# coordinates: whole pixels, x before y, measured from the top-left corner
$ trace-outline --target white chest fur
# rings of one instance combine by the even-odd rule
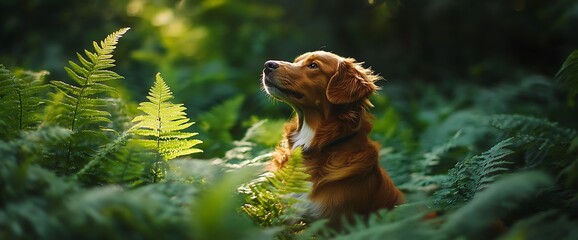
[[[293,133],[292,139],[294,143],[293,145],[293,149],[294,149],[299,146],[302,146],[303,150],[304,150],[308,149],[311,145],[313,138],[315,134],[314,130],[309,127],[305,121],[303,121],[303,126],[302,124],[300,131],[294,134]]]

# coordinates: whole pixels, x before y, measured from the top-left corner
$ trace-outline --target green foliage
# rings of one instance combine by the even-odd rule
[[[283,130],[286,122],[284,120],[276,119],[278,120],[270,119],[266,119],[258,121],[255,118],[255,122],[248,128],[246,133],[244,137],[239,141],[250,141],[263,146],[269,148],[277,146],[282,139]]]
[[[44,78],[48,73],[44,71],[37,73],[25,72],[23,78],[17,77],[2,65],[0,67],[0,139],[14,139],[18,133],[23,130],[29,130],[37,126],[40,120],[38,113],[43,105],[45,104],[45,100],[42,98],[47,87],[44,83]]]
[[[94,153],[93,149],[106,142],[108,137],[106,132],[111,130],[105,125],[111,123],[110,113],[102,109],[111,102],[105,98],[103,94],[115,94],[115,89],[105,84],[105,82],[122,79],[120,75],[108,69],[114,66],[113,52],[119,40],[130,28],[123,28],[107,36],[100,44],[93,42],[95,53],[85,50],[86,58],[77,52],[79,64],[69,60],[70,67],[65,67],[66,73],[76,84],[70,84],[60,81],[50,81],[59,92],[53,97],[54,109],[49,113],[53,116],[48,118],[51,124],[55,124],[70,129],[73,133],[68,143],[58,156],[63,158],[59,161],[61,173],[68,174],[78,170],[86,164],[86,157]]]
[[[540,192],[553,185],[553,180],[546,174],[539,172],[527,172],[509,176],[488,186],[486,190],[478,194],[468,203],[448,216],[446,221],[440,230],[446,234],[450,239],[454,239],[458,237],[466,237],[469,239],[478,239],[482,237],[479,234],[490,227],[492,222],[507,216],[507,214],[519,208],[522,208],[521,203],[534,199]],[[476,216],[475,221],[471,216]]]
[[[550,210],[545,212],[536,214],[530,217],[520,220],[514,224],[508,234],[500,238],[505,240],[524,239],[576,239],[578,236],[578,229],[575,228],[576,221],[566,213],[555,210]]]
[[[568,148],[572,140],[577,134],[575,130],[561,127],[556,124],[543,119],[519,115],[497,115],[489,118],[488,120],[489,124],[500,130],[509,136],[516,137],[521,144],[529,145],[533,145],[542,150],[548,150],[555,147]]]
[[[573,154],[575,150],[571,149],[573,140],[578,136],[576,130],[565,128],[543,119],[539,119],[532,117],[516,115],[499,115],[489,118],[489,124],[499,129],[507,136],[514,137],[520,150],[525,152],[524,164],[531,168],[540,168],[557,174],[561,169],[561,167],[569,165],[575,158]],[[553,158],[557,160],[554,162],[550,161]]]
[[[574,187],[578,186],[578,137],[575,137],[572,141],[571,145],[567,152],[567,155],[572,162],[565,167],[560,173],[560,178],[564,180],[567,187],[569,187],[574,186]]]
[[[487,9],[511,9],[510,3],[477,1],[472,9],[467,2],[422,3],[412,2],[376,1],[368,8],[367,1],[340,2],[332,5],[286,1],[277,3],[222,1],[170,3],[164,0],[117,3],[105,15],[114,18],[115,11],[130,12],[137,36],[126,39],[130,49],[115,49],[119,39],[128,29],[116,31],[65,67],[72,82],[52,81],[52,88],[44,83],[45,72],[10,71],[0,66],[0,239],[229,239],[234,238],[261,239],[511,239],[576,238],[578,221],[578,130],[576,109],[564,104],[547,74],[553,69],[551,57],[534,58],[539,64],[518,68],[517,52],[496,48],[491,58],[480,58],[488,48],[475,43],[468,29],[504,19],[504,12],[492,12]],[[379,160],[406,195],[408,202],[391,210],[383,210],[343,223],[343,229],[329,229],[323,219],[312,218],[306,196],[310,189],[299,149],[294,152],[284,168],[269,174],[263,170],[282,134],[288,113],[284,109],[264,101],[256,80],[265,58],[288,59],[298,54],[296,49],[318,49],[320,45],[340,54],[362,50],[358,57],[392,80],[383,85],[382,95],[374,97],[376,118],[372,137],[383,145]],[[539,11],[540,20],[532,26],[551,26],[555,21],[557,29],[538,32],[565,32],[551,39],[575,36],[564,31],[573,13],[562,5],[566,0],[551,6],[530,2],[515,18],[520,21]],[[569,56],[555,78],[567,92],[569,104],[576,95],[576,51]],[[186,116],[184,104],[171,104],[173,95],[168,85],[180,86],[173,96],[185,104],[198,120],[205,151],[194,148],[201,141],[189,139],[197,134],[183,131],[193,124]],[[142,76],[152,75],[157,67],[170,77],[166,84],[158,73],[147,100],[137,106],[133,99],[146,94],[140,92]],[[45,49],[35,54],[50,56],[51,70],[61,57],[56,47],[36,29],[43,42],[27,41]],[[109,69],[114,66],[113,53],[136,60],[138,68],[128,61],[119,61],[119,71],[129,74],[126,80]],[[454,10],[477,13],[465,17],[464,25],[449,25],[442,19],[455,20]],[[550,47],[547,37],[512,27],[495,36],[507,36],[514,29],[524,36],[536,36]],[[280,21],[295,9],[320,21],[300,16],[290,21]],[[4,9],[19,9],[26,12],[38,5],[30,4],[25,8],[3,7],[0,16],[16,16]],[[459,38],[457,43],[443,33],[448,25]],[[75,44],[83,42],[60,31],[53,31]],[[327,21],[325,14],[340,16],[340,21]],[[404,81],[424,77],[434,83]],[[19,21],[11,19],[4,27],[8,29]],[[194,153],[202,159],[179,158]],[[248,48],[230,48],[231,41]],[[12,48],[0,48],[0,61],[6,52]],[[61,14],[64,8],[51,11],[45,14]],[[311,33],[332,38],[310,38]],[[10,35],[2,40],[16,45]],[[401,26],[415,26],[406,33]],[[93,36],[87,28],[81,36]],[[418,29],[437,29],[430,34]],[[406,39],[425,39],[417,44]],[[371,44],[386,39],[389,44]],[[322,7],[328,12],[310,11]],[[407,16],[427,16],[421,20]],[[79,4],[65,0],[62,4]],[[67,10],[72,14],[87,13]],[[390,38],[399,35],[405,39]]]
[[[432,204],[438,208],[449,208],[458,207],[462,204],[472,199],[475,194],[483,190],[501,174],[508,170],[507,166],[509,162],[503,159],[514,152],[506,148],[512,144],[512,139],[505,139],[497,144],[487,151],[474,157],[457,163],[455,167],[448,172],[448,177],[442,184],[441,189],[435,193]]]
[[[558,72],[555,77],[559,84],[568,92],[568,96],[567,101],[570,106],[575,106],[575,96],[578,95],[578,50],[574,50],[568,57],[564,62],[562,66]]]
[[[0,239],[68,239],[77,238],[100,239],[210,239],[216,236],[240,237],[246,239],[270,239],[271,233],[252,225],[250,220],[237,213],[235,209],[240,203],[234,193],[235,186],[248,178],[252,169],[247,169],[217,177],[214,184],[205,190],[199,189],[189,184],[177,182],[168,182],[149,185],[134,189],[127,189],[117,186],[110,186],[86,189],[81,187],[78,182],[68,181],[39,166],[19,163],[17,158],[33,140],[52,141],[66,138],[71,131],[59,128],[53,128],[33,133],[22,139],[18,139],[12,142],[0,142],[0,152],[3,156],[0,180],[2,186],[0,206]],[[222,231],[218,221],[227,224],[227,231]],[[206,167],[198,171],[211,170]]]
[[[121,147],[122,147],[129,137],[131,137],[131,132],[124,132],[119,136],[115,140],[110,142],[97,151],[89,160],[87,164],[79,171],[73,177],[83,176],[88,171],[92,168],[101,163],[106,156],[116,151]]]
[[[271,178],[269,180],[279,194],[302,193],[309,192],[309,183],[306,181],[309,177],[309,175],[305,173],[305,165],[303,164],[302,153],[302,149],[297,147],[291,154],[289,161],[280,169],[274,172],[274,176]]]
[[[240,114],[241,107],[246,97],[240,95],[233,98],[229,99],[214,107],[208,111],[196,117],[203,120],[200,123],[201,135],[205,137],[203,139],[207,146],[205,150],[207,154],[218,155],[222,153],[233,146],[229,143],[233,141],[233,137],[231,133],[231,130],[236,123]]]
[[[408,156],[401,154],[395,154],[387,152],[382,153],[382,158],[385,158],[385,164],[394,182],[398,183],[399,188],[408,191],[412,192],[416,191],[427,192],[434,190],[445,181],[447,177],[447,170],[436,170],[436,167],[440,166],[444,160],[448,162],[446,155],[454,149],[459,147],[457,141],[461,135],[459,131],[455,136],[442,145],[435,147],[430,151],[426,152],[415,161]]]
[[[219,183],[207,189],[201,197],[200,196],[191,208],[196,217],[193,221],[192,228],[195,239],[231,239],[235,238],[246,239],[267,239],[272,237],[271,233],[267,234],[255,228],[250,219],[245,215],[241,215],[237,214],[237,210],[241,202],[240,196],[235,196],[234,188],[246,181],[252,176],[255,169],[248,167],[225,175]],[[224,201],[223,199],[230,199]]]
[[[344,222],[344,226],[342,231],[336,231],[329,229],[322,229],[318,234],[321,239],[435,239],[436,237],[433,226],[423,220],[424,214],[424,206],[420,204],[411,204],[401,206],[391,211],[381,210],[370,215],[367,221],[360,217],[355,218],[355,221],[351,223]],[[314,229],[309,229],[305,231],[316,230]]]
[[[107,36],[100,44],[93,42],[95,53],[85,50],[86,58],[77,52],[77,57],[81,65],[69,60],[70,67],[64,67],[69,76],[76,84],[76,86],[60,81],[53,81],[51,82],[56,88],[60,92],[64,94],[63,102],[59,102],[70,114],[57,116],[56,122],[70,122],[67,126],[74,132],[89,131],[93,125],[99,126],[103,123],[109,123],[111,119],[107,119],[110,113],[97,109],[107,105],[106,99],[101,99],[102,93],[111,94],[115,93],[115,89],[104,84],[104,82],[123,79],[123,77],[114,72],[107,69],[115,66],[112,53],[116,47],[118,41],[130,28],[123,28]]]
[[[137,116],[132,121],[136,123],[133,132],[137,135],[149,138],[147,139],[134,139],[135,142],[147,148],[153,149],[159,153],[165,161],[181,156],[202,152],[202,150],[193,147],[203,141],[193,139],[193,140],[188,139],[198,134],[196,133],[180,132],[190,127],[195,122],[189,122],[190,119],[186,117],[185,108],[182,104],[175,104],[168,101],[173,98],[169,87],[168,87],[159,73],[156,76],[155,82],[148,95],[149,102],[142,102],[139,106],[139,110],[143,111],[146,115]]]
[[[267,173],[239,188],[240,192],[245,195],[245,203],[242,207],[243,211],[256,221],[260,226],[279,226],[283,224],[287,224],[291,226],[286,232],[282,232],[279,236],[285,236],[302,228],[302,223],[299,222],[306,211],[307,204],[306,200],[297,196],[305,196],[310,190],[310,185],[308,181],[309,175],[305,173],[305,168],[301,154],[301,148],[297,148],[291,154],[290,158],[282,168],[272,173]]]
[[[143,185],[160,181],[164,173],[159,173],[159,176],[155,175],[154,170],[155,170],[154,166],[159,163],[159,158],[156,154],[152,154],[150,149],[146,149],[134,143],[130,139],[125,144],[115,151],[105,156],[99,163],[95,170],[100,174],[100,181],[113,184],[126,184],[134,186]]]

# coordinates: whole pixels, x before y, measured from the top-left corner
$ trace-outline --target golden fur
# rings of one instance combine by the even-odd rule
[[[367,111],[372,105],[367,98],[379,88],[374,83],[381,78],[374,74],[370,69],[364,68],[352,58],[344,58],[332,53],[321,51],[304,53],[292,62],[276,61],[266,61],[261,84],[269,95],[292,106],[297,113],[294,119],[285,125],[284,143],[278,147],[272,160],[272,169],[280,169],[287,160],[291,152],[299,143],[303,148],[303,158],[313,186],[309,198],[316,206],[317,216],[329,218],[331,225],[338,226],[342,216],[350,217],[354,213],[364,215],[381,208],[391,208],[403,202],[403,195],[396,187],[385,171],[378,165],[378,155],[379,145],[367,137],[372,127],[372,115]]]

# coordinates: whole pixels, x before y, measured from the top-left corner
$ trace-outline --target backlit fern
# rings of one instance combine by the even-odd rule
[[[159,72],[156,76],[156,80],[147,97],[149,102],[141,102],[138,108],[146,114],[135,117],[133,120],[136,124],[133,128],[133,133],[145,137],[142,139],[135,139],[134,141],[147,148],[154,149],[161,155],[163,160],[167,161],[174,158],[195,153],[202,152],[202,150],[193,147],[202,142],[202,141],[194,139],[188,139],[198,134],[197,133],[185,132],[180,131],[192,126],[195,122],[189,122],[190,119],[186,117],[185,108],[182,104],[175,104],[168,101],[174,97]]]
[[[114,88],[104,84],[104,82],[122,79],[123,77],[108,69],[114,66],[113,52],[120,37],[127,32],[130,28],[123,28],[109,35],[99,43],[93,42],[95,53],[85,50],[85,57],[77,53],[79,64],[69,60],[69,67],[65,67],[66,72],[75,84],[70,84],[60,81],[52,81],[51,84],[59,91],[53,98],[59,111],[53,111],[54,117],[49,119],[62,127],[70,129],[73,133],[64,153],[64,172],[69,173],[82,167],[86,161],[86,157],[92,153],[97,146],[106,143],[107,137],[105,133],[108,129],[106,125],[110,123],[110,113],[102,109],[107,105],[109,100],[104,97],[115,93]]]

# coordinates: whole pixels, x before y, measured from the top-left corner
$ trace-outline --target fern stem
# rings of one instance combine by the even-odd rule
[[[15,77],[11,78],[13,83],[16,87],[15,91],[18,96],[18,100],[19,114],[19,130],[23,130],[23,107],[24,109],[23,98],[21,92],[18,88],[18,84],[19,85]]]
[[[20,91],[17,91],[17,92],[19,99],[19,129],[22,130],[23,130],[23,110],[24,106],[23,105],[23,101],[22,96]]]
[[[158,122],[157,135],[157,149],[159,153],[161,151],[160,146],[161,138],[160,138],[162,126],[161,115],[161,101],[158,102],[157,110],[157,114],[158,118],[157,117]],[[162,90],[160,93],[160,98],[158,99],[163,99]]]
[[[77,121],[78,107],[79,109],[81,99],[83,98],[84,92],[89,82],[89,78],[93,72],[94,70],[94,65],[89,71],[87,75],[86,82],[82,87],[77,99],[76,98],[75,108],[73,112],[73,115],[71,125],[71,132],[73,132],[74,134],[75,126]],[[67,165],[70,166],[72,159],[71,160],[72,150],[72,143],[73,139],[71,138],[70,138],[68,146],[67,157]]]

